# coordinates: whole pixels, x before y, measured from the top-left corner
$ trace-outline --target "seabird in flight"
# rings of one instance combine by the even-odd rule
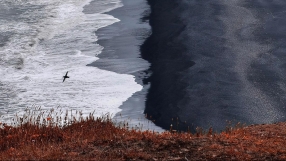
[[[63,81],[64,82],[66,78],[69,78],[69,76],[67,76],[68,72],[69,71],[67,71],[65,76],[62,77],[64,78]]]

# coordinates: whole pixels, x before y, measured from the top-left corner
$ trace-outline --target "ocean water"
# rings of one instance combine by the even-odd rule
[[[87,115],[92,112],[97,116],[107,113],[115,114],[121,110],[118,107],[134,93],[141,90],[143,87],[136,83],[134,76],[125,74],[118,74],[114,72],[98,69],[98,68],[86,65],[97,60],[97,55],[101,53],[103,47],[97,44],[96,30],[114,23],[120,21],[112,16],[103,13],[122,6],[121,0],[97,0],[93,1],[87,0],[80,1],[76,0],[8,0],[0,0],[0,92],[0,114],[2,120],[10,119],[17,113],[22,113],[26,107],[30,107],[37,106],[44,110],[56,109],[73,110],[83,111],[83,115]],[[63,83],[61,78],[68,70],[70,78]],[[88,10],[88,14],[83,12],[85,7],[89,5],[91,3],[95,6]]]

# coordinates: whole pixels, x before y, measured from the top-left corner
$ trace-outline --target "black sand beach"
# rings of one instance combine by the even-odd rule
[[[261,1],[256,0],[251,2],[234,0],[192,1],[148,0],[150,7],[150,16],[145,1],[135,1],[123,0],[124,6],[108,13],[120,19],[121,21],[98,31],[99,39],[98,43],[105,48],[98,61],[91,64],[100,68],[121,73],[136,75],[136,81],[144,86],[143,90],[134,94],[131,98],[122,105],[122,117],[117,114],[117,118],[128,118],[137,119],[144,116],[142,110],[157,125],[169,130],[171,123],[174,129],[195,131],[196,127],[201,127],[205,129],[211,127],[216,131],[222,130],[228,125],[229,121],[234,124],[238,122],[249,124],[259,124],[285,121],[286,83],[285,70],[285,21],[284,17],[286,6],[286,2],[282,1],[269,2],[265,0]],[[150,20],[151,34],[148,24],[142,22]],[[145,96],[147,92],[147,98],[145,104]]]
[[[285,47],[285,31],[285,19],[281,18],[285,15],[286,6],[284,1],[250,1],[252,2],[233,0],[195,1],[149,0],[151,7],[150,23],[152,28],[152,34],[142,46],[142,57],[150,62],[152,75],[149,79],[151,86],[148,93],[145,112],[154,119],[156,124],[166,129],[170,129],[170,124],[181,130],[186,130],[190,128],[193,132],[197,126],[204,128],[213,127],[216,131],[223,130],[226,126],[228,121],[235,123],[239,122],[250,124],[272,123],[279,121],[285,121],[286,88],[285,83]]]

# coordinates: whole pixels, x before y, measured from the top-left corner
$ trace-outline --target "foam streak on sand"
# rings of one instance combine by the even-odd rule
[[[41,106],[44,109],[51,109],[59,106],[68,109],[81,110],[85,115],[95,110],[95,115],[100,115],[109,112],[114,114],[120,111],[119,106],[129,97],[137,91],[141,90],[142,87],[135,82],[134,76],[123,74],[119,74],[86,65],[98,59],[96,56],[101,53],[103,47],[95,43],[98,37],[93,33],[98,29],[112,24],[120,20],[108,15],[102,13],[113,9],[122,6],[120,0],[96,1],[98,9],[94,9],[93,13],[83,14],[83,7],[89,4],[91,1],[81,1],[73,0],[63,1],[59,0],[23,1],[2,1],[1,8],[6,12],[0,12],[1,19],[0,28],[0,34],[8,33],[9,39],[4,46],[0,48],[1,66],[0,72],[1,76],[1,86],[2,88],[0,97],[1,103],[1,114],[9,117],[17,112],[21,112],[25,107],[35,105]],[[62,83],[62,77],[68,70],[70,79]]]

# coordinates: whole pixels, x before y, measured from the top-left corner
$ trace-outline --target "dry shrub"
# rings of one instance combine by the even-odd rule
[[[67,113],[64,119],[54,119],[58,116],[53,116],[50,114],[47,116],[35,117],[31,116],[17,119],[16,126],[10,126],[3,124],[0,130],[0,159],[3,160],[66,160],[160,160],[286,160],[286,123],[280,123],[268,125],[238,126],[230,128],[219,134],[213,133],[212,128],[204,132],[200,128],[196,134],[173,132],[168,132],[158,133],[151,131],[128,130],[127,126],[119,127],[112,121],[109,114],[95,119],[91,114],[88,118],[70,116],[74,119],[67,118]]]

